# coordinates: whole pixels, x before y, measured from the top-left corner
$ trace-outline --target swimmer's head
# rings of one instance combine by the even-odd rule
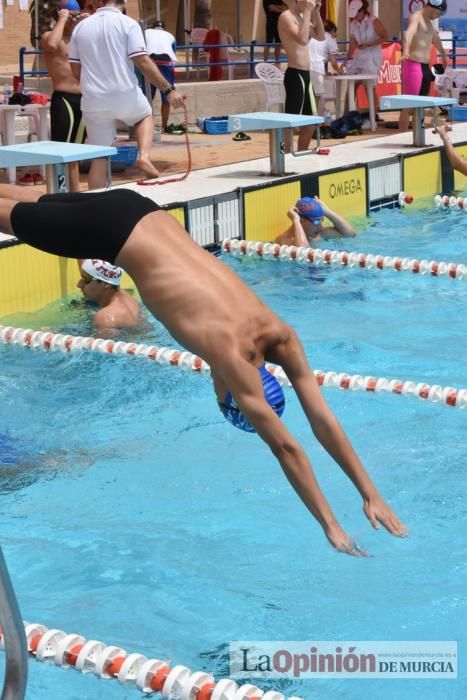
[[[81,12],[81,9],[79,3],[75,0],[61,0],[60,3],[60,9],[65,9],[73,13],[77,13]]]
[[[109,284],[113,286],[118,287],[120,284],[123,274],[122,268],[113,265],[106,261],[98,259],[85,259],[81,266],[82,272],[95,280]]]
[[[295,207],[301,218],[304,231],[309,242],[314,242],[318,240],[323,229],[323,223],[324,211],[320,202],[314,198],[308,197],[303,197],[297,201]]]
[[[428,0],[427,4],[427,8],[428,7],[435,9],[439,14],[439,16],[446,14],[447,8],[447,4],[446,0]]]
[[[263,365],[258,368],[263,386],[264,397],[267,402],[279,417],[282,416],[285,406],[285,398],[281,386],[275,377]],[[229,391],[223,402],[218,401],[220,409],[225,418],[234,426],[247,432],[257,432],[251,424],[241,412]]]
[[[300,216],[301,217],[315,224],[320,224],[324,216],[324,211],[319,201],[314,198],[308,197],[303,197],[296,202],[296,208]]]

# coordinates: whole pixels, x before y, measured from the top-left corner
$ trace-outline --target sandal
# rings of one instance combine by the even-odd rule
[[[17,180],[18,184],[25,186],[33,186],[35,183],[33,175],[30,173],[26,173],[25,175]]]
[[[251,137],[243,132],[238,132],[233,138],[234,141],[244,141],[251,140]]]
[[[44,183],[44,179],[42,175],[40,173],[36,172],[31,174],[34,182],[34,185],[41,185]]]

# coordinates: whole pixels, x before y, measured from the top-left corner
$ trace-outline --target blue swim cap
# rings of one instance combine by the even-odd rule
[[[316,199],[306,196],[298,200],[295,205],[301,217],[305,218],[311,221],[317,219],[324,217],[324,213],[323,209],[321,205]]]
[[[81,10],[79,3],[75,0],[61,0],[60,5],[60,9],[66,9],[71,12],[80,12]]]
[[[285,407],[285,398],[281,386],[277,380],[266,368],[263,363],[258,369],[262,381],[264,394],[265,399],[278,416],[281,417]],[[221,411],[225,418],[234,426],[244,431],[254,433],[256,430],[243,415],[233,399],[232,394],[228,392],[224,402],[218,402]]]

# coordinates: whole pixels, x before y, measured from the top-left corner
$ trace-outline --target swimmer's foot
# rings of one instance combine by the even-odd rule
[[[160,174],[158,170],[156,169],[148,158],[139,158],[134,165],[138,168],[149,178],[158,178]]]

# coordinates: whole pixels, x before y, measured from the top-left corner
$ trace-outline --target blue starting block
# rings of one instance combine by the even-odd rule
[[[228,128],[230,132],[240,132],[265,130],[269,131],[270,163],[270,175],[285,176],[285,154],[284,129],[288,128],[292,130],[302,126],[317,125],[317,149],[320,144],[320,126],[324,121],[323,117],[299,115],[275,112],[258,112],[228,116]],[[306,155],[314,152],[313,150],[303,151],[296,154],[293,150],[293,131],[291,137],[291,152],[293,156]]]
[[[103,157],[107,158],[108,178],[108,188],[111,184],[111,176],[110,157],[117,153],[117,149],[113,147],[98,146],[94,145],[66,143],[51,141],[40,141],[1,147],[0,150],[0,168],[24,166],[46,165],[46,176],[47,192],[51,193],[60,192],[65,192],[69,190],[68,164],[72,162]]]
[[[381,96],[380,105],[380,109],[388,111],[392,110],[407,109],[414,111],[413,130],[413,145],[418,146],[425,146],[425,131],[423,127],[424,112],[426,108],[434,108],[458,104],[457,100],[453,98],[449,98],[426,96],[402,95]]]

